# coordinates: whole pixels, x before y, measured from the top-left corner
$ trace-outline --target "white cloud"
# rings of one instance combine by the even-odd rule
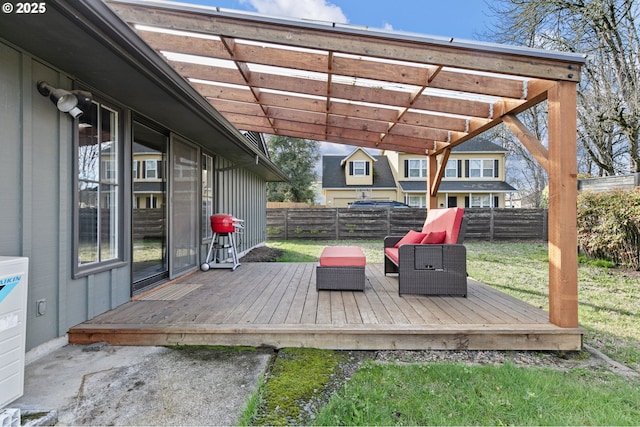
[[[387,22],[385,22],[383,26],[383,29],[389,31],[393,31],[393,25]]]
[[[332,22],[337,23],[348,23],[348,20],[340,7],[330,3],[325,0],[244,0],[243,2],[249,4],[255,8],[258,13],[275,16],[283,16],[301,19],[307,19]]]

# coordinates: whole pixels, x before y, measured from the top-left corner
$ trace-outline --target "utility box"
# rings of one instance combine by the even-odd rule
[[[0,257],[0,409],[22,396],[24,392],[24,376],[26,333],[26,322],[28,275],[28,258],[18,257]]]

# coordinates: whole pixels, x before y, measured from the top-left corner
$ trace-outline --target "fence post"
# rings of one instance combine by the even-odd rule
[[[336,240],[340,240],[339,221],[339,208],[334,208],[335,210],[335,238]]]
[[[288,210],[287,208],[283,208],[283,212],[284,228],[285,231],[284,238],[285,241],[288,240]]]
[[[496,209],[492,208],[490,210],[490,221],[489,226],[490,242],[493,242],[495,237],[494,234],[495,234],[494,227],[494,214],[495,210]]]

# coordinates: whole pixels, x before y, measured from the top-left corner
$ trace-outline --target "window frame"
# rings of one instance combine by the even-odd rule
[[[426,208],[427,206],[427,199],[426,195],[422,194],[408,194],[406,198],[406,202],[410,207],[415,208]],[[417,198],[418,204],[414,203]]]
[[[98,129],[102,128],[104,111],[114,113],[114,123],[112,128],[115,135],[116,159],[104,159],[99,151],[98,169],[94,179],[80,176],[80,169],[79,164],[81,141],[80,134],[81,122],[81,118],[74,118],[73,123],[73,152],[72,156],[73,168],[72,220],[73,227],[72,250],[72,277],[75,279],[126,266],[125,239],[125,196],[127,192],[125,178],[125,161],[127,157],[125,151],[125,123],[127,119],[126,112],[123,107],[98,96],[93,96],[92,105],[96,105],[98,116],[96,120]],[[97,260],[84,263],[80,263],[80,204],[82,200],[80,191],[81,183],[97,185],[99,195],[103,186],[112,187],[117,192],[114,199],[109,191],[102,202],[101,197],[96,197],[97,213],[96,237]],[[113,221],[114,230],[110,230],[110,234],[117,236],[114,245],[115,257],[103,260],[102,253],[101,209],[103,203],[110,205],[116,203],[113,213],[116,217]],[[98,132],[100,138],[103,132]],[[106,173],[108,168],[110,173]]]
[[[473,193],[470,197],[470,208],[492,208],[492,199],[490,195],[473,195]],[[479,204],[474,206],[474,199],[478,199],[480,203]]]
[[[486,179],[495,179],[495,159],[481,158],[475,158],[469,160],[469,170],[468,172],[469,178]],[[486,166],[486,162],[490,162],[491,164],[490,168],[491,172],[488,176],[484,173],[490,169]],[[474,168],[472,165],[475,161],[480,163],[479,167]],[[478,176],[473,175],[472,171],[478,171]]]
[[[445,167],[445,171],[444,178],[458,178],[459,176],[459,169],[458,171],[459,161],[456,159],[449,159]],[[449,171],[454,171],[453,175],[449,174]],[[453,163],[453,167],[449,166]]]
[[[407,164],[408,171],[407,172],[407,177],[411,179],[419,179],[427,177],[427,159],[415,158],[409,158]],[[418,162],[420,166],[416,167],[412,167],[412,162]],[[412,175],[412,171],[418,171],[417,175]]]
[[[353,160],[352,163],[352,176],[364,177],[368,175],[367,174],[366,172],[367,168],[366,166],[367,162],[366,160]],[[361,170],[361,173],[357,173]]]
[[[159,175],[158,170],[159,169],[158,165],[158,161],[154,159],[147,159],[149,160],[144,160],[144,179],[147,180],[158,180]],[[155,176],[150,176],[148,172],[153,171],[154,175]],[[149,166],[153,165],[153,167]]]
[[[210,224],[210,218],[216,211],[216,194],[217,186],[215,168],[216,157],[208,152],[201,150],[200,155],[200,169],[201,191],[200,199],[201,203],[201,224],[200,237],[203,243],[209,243],[213,235],[213,231]],[[206,194],[209,190],[210,194]]]

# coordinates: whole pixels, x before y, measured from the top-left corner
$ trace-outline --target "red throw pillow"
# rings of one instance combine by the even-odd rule
[[[440,244],[444,243],[446,236],[446,231],[442,230],[444,231],[436,231],[428,232],[421,242],[423,244]]]
[[[395,246],[397,248],[402,245],[405,244],[419,244],[426,237],[426,233],[421,233],[414,230],[410,230]]]

